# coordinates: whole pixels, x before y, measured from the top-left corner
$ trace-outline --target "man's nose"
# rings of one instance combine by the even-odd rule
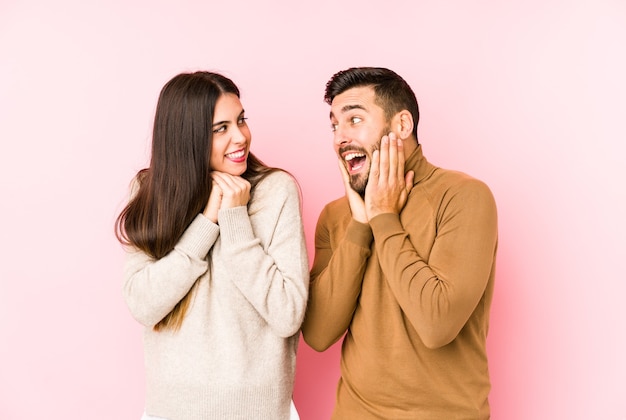
[[[350,143],[350,139],[344,129],[337,125],[334,132],[334,141],[335,145],[340,146],[342,146]]]

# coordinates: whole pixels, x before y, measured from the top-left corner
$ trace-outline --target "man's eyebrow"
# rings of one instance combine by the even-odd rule
[[[364,106],[356,104],[352,105],[346,105],[341,109],[342,113],[344,113],[353,109],[359,109],[366,110],[366,108]]]
[[[351,110],[356,109],[360,109],[366,111],[368,110],[363,106],[358,104],[348,104],[350,105],[345,105],[345,106],[341,108],[341,113],[344,113]],[[331,120],[334,116],[333,112],[331,110],[330,115]]]

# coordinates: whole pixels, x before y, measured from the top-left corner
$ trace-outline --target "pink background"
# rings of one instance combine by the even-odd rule
[[[224,72],[239,84],[254,138],[253,150],[269,164],[284,167],[296,175],[304,193],[304,216],[310,252],[316,219],[323,205],[343,193],[331,145],[327,105],[321,100],[325,83],[334,72],[357,64],[394,68],[415,88],[422,114],[419,132],[427,157],[438,165],[467,172],[488,182],[497,198],[500,220],[498,271],[489,342],[493,390],[491,396],[493,419],[626,419],[626,284],[625,280],[626,148],[626,3],[620,0],[434,1],[242,1],[0,0],[0,238],[0,419],[139,419],[144,393],[141,328],[129,315],[121,296],[123,252],[113,237],[113,220],[124,203],[129,179],[147,163],[152,116],[159,90],[169,78],[181,71],[208,69]],[[303,420],[329,418],[338,372],[338,346],[319,354],[300,342],[295,400]]]

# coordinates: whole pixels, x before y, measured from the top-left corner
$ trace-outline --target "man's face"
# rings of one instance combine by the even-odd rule
[[[363,197],[368,179],[373,151],[379,148],[382,136],[389,133],[390,127],[382,108],[375,103],[375,92],[371,86],[352,88],[336,96],[332,101],[330,116],[331,124],[334,134],[334,147],[336,152],[341,159],[349,175],[351,187]]]

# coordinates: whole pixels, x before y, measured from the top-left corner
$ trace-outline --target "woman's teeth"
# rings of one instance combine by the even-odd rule
[[[238,159],[244,156],[245,152],[244,150],[242,150],[235,152],[226,154],[225,156],[230,159]]]

